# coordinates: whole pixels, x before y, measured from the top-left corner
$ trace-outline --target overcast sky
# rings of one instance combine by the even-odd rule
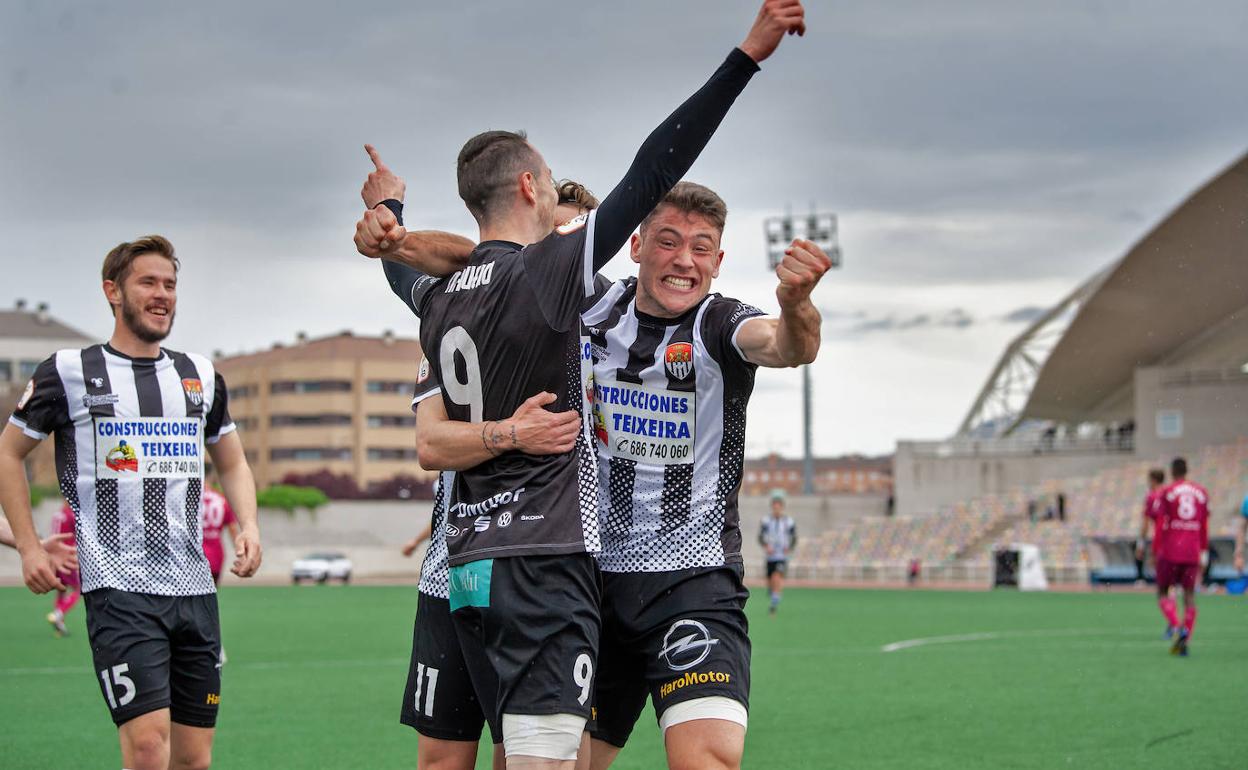
[[[153,231],[171,237],[184,264],[172,348],[235,352],[347,329],[416,335],[416,322],[386,288],[379,265],[355,254],[351,241],[369,140],[408,182],[408,218],[414,224],[475,235],[475,226],[455,194],[454,158],[464,139],[483,129],[524,127],[558,176],[578,178],[603,197],[617,180],[648,131],[708,76],[748,29],[758,5],[748,0],[395,4],[0,1],[0,303],[48,301],[55,316],[101,339],[112,329],[97,271],[114,244]],[[812,204],[839,214],[844,268],[829,275],[815,293],[826,320],[815,380],[816,451],[888,453],[898,438],[943,438],[954,431],[1005,345],[1041,311],[1124,251],[1193,190],[1248,148],[1248,2],[808,2],[808,35],[787,40],[745,91],[689,177],[719,190],[731,208],[718,291],[775,311],[774,278],[765,270],[762,218]],[[800,375],[785,370],[760,372],[747,435],[749,452],[800,452]],[[632,263],[620,256],[605,271],[614,278],[631,272]]]

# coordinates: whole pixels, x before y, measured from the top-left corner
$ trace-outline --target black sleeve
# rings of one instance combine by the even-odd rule
[[[643,143],[627,173],[606,198],[597,212],[592,251],[593,270],[598,270],[616,254],[642,220],[689,170],[742,90],[759,67],[749,56],[739,49],[734,49],[701,89],[676,109]]]
[[[758,537],[758,541],[760,545],[766,545],[765,540],[765,520],[762,522],[760,522],[760,527]]]
[[[210,444],[215,443],[224,435],[233,431],[236,427],[228,411],[228,390],[222,374],[219,372],[215,372],[213,402],[206,421],[205,430],[205,441]]]
[[[17,404],[10,421],[30,438],[43,440],[60,428],[68,426],[71,422],[65,389],[56,367],[56,358],[55,354],[39,364]]]
[[[421,314],[421,306],[424,298],[430,287],[440,279],[420,272],[409,266],[382,258],[383,270],[391,289],[409,308],[419,318]],[[403,204],[395,199],[388,199],[377,205],[384,205],[394,214],[399,225],[403,225]]]
[[[429,290],[439,279],[420,272],[406,265],[383,259],[382,263],[384,272],[391,289],[409,308],[419,319],[421,315],[421,308],[423,301]]]
[[[707,351],[722,367],[733,367],[744,364],[750,367],[756,366],[746,361],[736,343],[736,336],[742,324],[751,319],[766,315],[760,309],[734,299],[714,296],[704,316],[703,325],[703,337],[707,345]]]
[[[415,412],[420,402],[441,392],[441,387],[439,379],[427,357],[422,355],[418,371],[418,375],[410,408]]]
[[[795,522],[791,524],[790,531],[790,535],[791,539],[790,548],[795,550],[798,540],[797,530]]]

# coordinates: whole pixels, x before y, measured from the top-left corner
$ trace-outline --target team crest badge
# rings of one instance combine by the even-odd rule
[[[191,403],[197,406],[202,405],[203,401],[203,393],[202,384],[199,379],[190,378],[182,380],[182,385],[187,398]]]
[[[685,342],[668,344],[665,353],[665,365],[668,372],[677,379],[685,379],[691,374],[693,367],[693,348],[691,343]]]

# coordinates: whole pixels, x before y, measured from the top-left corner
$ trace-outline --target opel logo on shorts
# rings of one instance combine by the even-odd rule
[[[663,639],[663,646],[658,657],[662,660],[674,671],[683,671],[698,665],[708,657],[712,646],[719,643],[718,639],[711,638],[707,627],[700,622],[689,619],[677,620],[670,628]]]

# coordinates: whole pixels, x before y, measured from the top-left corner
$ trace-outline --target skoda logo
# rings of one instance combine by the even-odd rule
[[[719,643],[718,639],[711,638],[708,630],[704,624],[694,620],[683,619],[675,622],[669,629],[664,637],[662,649],[658,657],[662,660],[674,671],[683,671],[702,663],[709,655],[711,646]]]

